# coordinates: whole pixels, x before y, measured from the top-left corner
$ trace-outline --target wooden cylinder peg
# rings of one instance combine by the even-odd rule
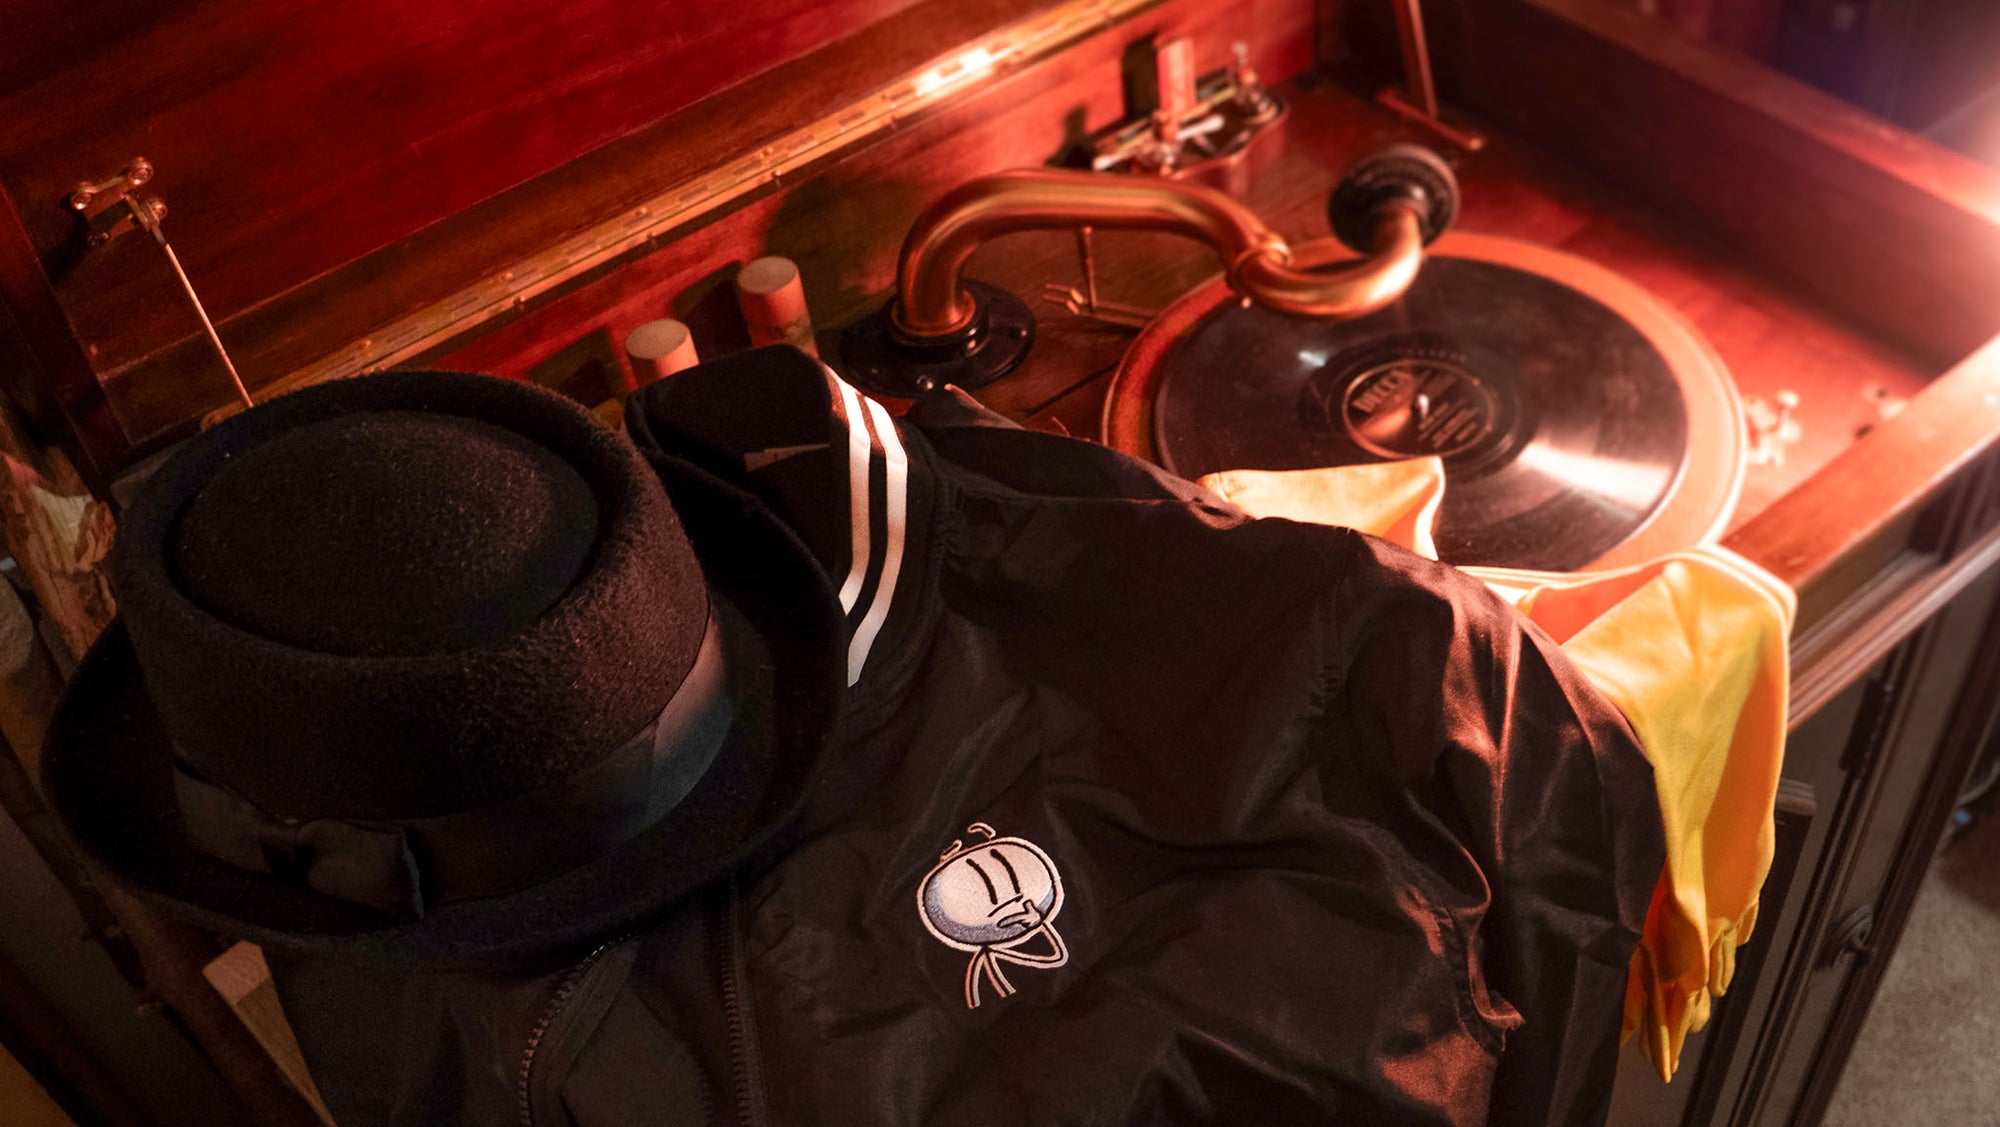
[[[643,323],[626,336],[624,347],[637,383],[641,385],[696,365],[700,362],[690,330],[686,324],[673,319],[661,319]]]
[[[753,345],[789,344],[817,359],[818,353],[798,269],[795,263],[783,257],[767,256],[752,261],[741,270],[736,279],[738,299]]]

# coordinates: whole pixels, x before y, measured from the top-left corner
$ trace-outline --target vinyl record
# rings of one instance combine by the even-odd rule
[[[1681,539],[1712,536],[1732,507],[1739,482],[1735,396],[1717,360],[1676,318],[1609,273],[1539,247],[1523,255],[1534,271],[1506,262],[1509,241],[1460,237],[1478,257],[1431,256],[1405,298],[1381,312],[1342,323],[1306,320],[1212,299],[1147,349],[1142,339],[1127,362],[1157,369],[1139,375],[1122,369],[1112,393],[1151,392],[1149,456],[1189,478],[1224,469],[1294,470],[1435,455],[1444,462],[1447,484],[1434,535],[1440,556],[1449,562],[1560,571],[1600,565],[1667,509],[1697,461],[1696,510],[1671,521]],[[1648,330],[1568,282],[1580,278],[1640,315]]]

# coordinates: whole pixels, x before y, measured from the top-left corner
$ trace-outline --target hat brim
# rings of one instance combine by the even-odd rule
[[[808,551],[755,498],[684,462],[656,457],[654,463],[701,563],[724,629],[736,715],[729,735],[702,780],[663,820],[591,863],[514,894],[436,906],[418,921],[405,922],[267,875],[239,869],[195,851],[186,840],[172,791],[170,742],[145,692],[136,657],[123,625],[114,621],[81,662],[51,724],[43,767],[52,802],[79,842],[111,873],[171,914],[219,932],[287,950],[402,961],[444,963],[533,958],[574,947],[633,924],[736,868],[763,849],[800,811],[822,767],[840,705],[844,652],[838,603]]]

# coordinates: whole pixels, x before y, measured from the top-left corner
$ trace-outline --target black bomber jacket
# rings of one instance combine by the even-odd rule
[[[674,375],[631,397],[626,424],[640,448],[690,461],[747,489],[800,534],[848,611],[850,691],[833,765],[779,851],[649,923],[551,969],[430,971],[273,956],[280,993],[320,1090],[342,1127],[450,1122],[596,1127],[631,1124],[1516,1124],[1601,1122],[1611,1083],[1626,970],[1663,857],[1651,771],[1626,726],[1541,633],[1462,573],[1349,530],[1249,518],[1197,487],[1092,444],[1012,427],[952,392],[922,400],[900,422],[794,351],[767,350]]]

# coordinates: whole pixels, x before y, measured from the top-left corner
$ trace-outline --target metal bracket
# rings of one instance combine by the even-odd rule
[[[1080,266],[1084,283],[1084,289],[1053,282],[1043,285],[1044,300],[1060,305],[1073,315],[1124,328],[1143,328],[1157,316],[1158,310],[1147,310],[1134,306],[1104,301],[1099,298],[1090,226],[1079,226],[1076,230]]]
[[[1747,451],[1749,463],[1756,466],[1784,465],[1787,447],[1800,442],[1804,431],[1794,415],[1801,402],[1798,394],[1790,389],[1780,389],[1771,401],[1759,396],[1750,398],[1745,404],[1745,417],[1750,433]]]
[[[94,182],[80,182],[66,200],[69,207],[81,214],[85,224],[87,244],[93,251],[128,231],[137,229],[154,230],[166,213],[166,203],[156,196],[140,202],[135,190],[152,180],[154,168],[144,157],[136,157],[119,174]]]

